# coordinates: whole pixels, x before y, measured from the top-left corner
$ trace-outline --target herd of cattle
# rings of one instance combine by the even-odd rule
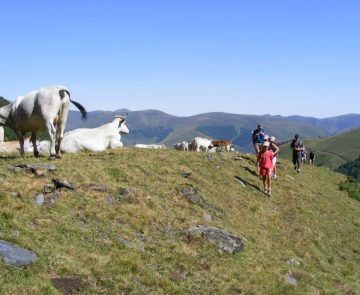
[[[51,158],[56,158],[60,157],[60,152],[65,153],[72,153],[83,151],[99,152],[109,148],[116,148],[123,147],[121,140],[121,135],[129,133],[126,123],[127,114],[124,116],[117,115],[111,122],[95,128],[80,128],[64,133],[66,123],[68,114],[69,104],[71,101],[80,111],[84,120],[87,116],[85,108],[80,104],[70,99],[70,92],[64,86],[51,86],[30,92],[24,96],[20,96],[13,102],[5,106],[0,108],[0,152],[11,153],[20,150],[21,156],[26,152],[33,152],[36,157],[42,152],[49,152]],[[195,137],[191,142],[184,141],[179,143],[173,144],[173,149],[184,151],[201,151],[212,152],[221,147],[227,151],[232,151],[235,149],[228,140],[211,140],[199,137]],[[3,142],[4,132],[2,126],[7,126],[13,129],[19,138],[19,142]],[[134,148],[159,149],[166,148],[166,146],[161,144],[135,144]],[[36,140],[37,132],[46,129],[50,140],[40,141]],[[25,138],[26,132],[32,132],[31,138]]]

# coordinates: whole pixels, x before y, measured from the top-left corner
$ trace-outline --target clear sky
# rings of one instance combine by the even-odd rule
[[[70,89],[73,99],[79,101],[89,110],[114,110],[126,107],[131,110],[158,109],[174,115],[190,115],[212,111],[219,111],[243,114],[301,115],[323,117],[353,113],[360,113],[360,1],[304,0],[246,0],[158,0],[30,0],[1,0],[0,5],[0,95],[10,100],[31,90],[49,85],[65,85]]]

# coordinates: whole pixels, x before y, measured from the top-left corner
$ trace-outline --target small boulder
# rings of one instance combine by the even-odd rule
[[[37,205],[42,205],[45,201],[44,195],[41,193],[37,193],[34,197],[33,202]]]
[[[201,236],[209,241],[218,245],[221,252],[226,252],[232,254],[236,253],[243,250],[244,246],[243,242],[242,242],[241,238],[235,236],[228,231],[213,227],[208,227],[201,225],[196,225],[189,228],[188,233],[190,236],[194,234],[200,234]]]
[[[15,244],[6,241],[0,240],[0,256],[2,256],[5,263],[5,264],[20,267],[25,266],[37,260],[38,260],[38,256],[30,251],[26,249],[22,248]]]
[[[107,191],[107,187],[105,185],[96,183],[90,183],[89,185],[89,189],[95,191],[101,192],[105,192]]]
[[[52,179],[52,181],[54,184],[56,188],[66,188],[71,190],[75,190],[75,185],[71,183],[66,180],[54,179],[56,178]]]

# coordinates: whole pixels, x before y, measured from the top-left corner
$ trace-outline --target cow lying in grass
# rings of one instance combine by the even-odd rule
[[[148,149],[165,149],[166,147],[165,145],[161,144],[135,144],[134,146],[135,148]]]
[[[121,141],[121,134],[128,134],[129,131],[125,123],[126,117],[116,116],[112,122],[108,123],[96,128],[82,128],[73,130],[66,133],[64,135],[61,146],[61,151],[65,153],[73,153],[86,150],[87,151],[96,152],[103,151],[108,148],[114,148],[123,147],[123,143]]]

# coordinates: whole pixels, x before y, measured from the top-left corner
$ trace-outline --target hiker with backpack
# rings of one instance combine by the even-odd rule
[[[260,151],[261,147],[264,142],[265,132],[264,134],[263,126],[260,124],[258,124],[257,129],[253,130],[252,133],[252,140],[254,147],[256,155],[258,155]]]
[[[262,178],[264,190],[264,193],[270,197],[272,193],[271,192],[271,181],[273,164],[272,161],[274,154],[271,150],[269,150],[270,143],[271,142],[267,141],[261,146],[261,149],[257,157],[257,167],[258,175]]]
[[[304,145],[302,140],[300,139],[298,134],[295,134],[295,138],[293,139],[291,143],[292,155],[292,161],[294,165],[294,169],[298,172],[300,172],[300,167],[302,155],[302,153],[305,149]]]

